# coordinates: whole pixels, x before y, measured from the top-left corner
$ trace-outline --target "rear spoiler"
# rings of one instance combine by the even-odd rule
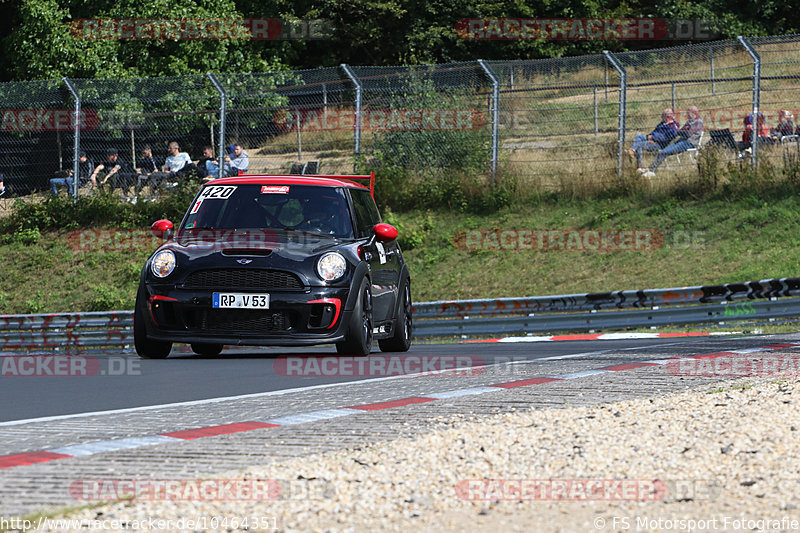
[[[359,180],[369,180],[369,190],[371,195],[374,201],[375,179],[375,172],[372,172],[368,175],[316,175],[318,174],[310,175],[302,175],[302,177],[315,177],[336,179]]]

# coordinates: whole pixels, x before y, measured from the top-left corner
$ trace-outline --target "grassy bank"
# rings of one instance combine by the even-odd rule
[[[665,199],[657,201],[630,198],[587,201],[573,200],[544,202],[534,205],[515,205],[487,215],[453,211],[419,210],[401,213],[385,212],[385,218],[399,227],[404,250],[413,277],[415,301],[430,300],[555,294],[650,288],[800,276],[800,251],[795,240],[800,221],[800,200],[794,194],[767,200],[755,198],[696,201]],[[20,230],[4,235],[0,250],[5,265],[0,270],[0,313],[21,313],[132,308],[140,267],[153,249],[148,245],[122,251],[77,251],[66,230]],[[465,230],[649,230],[651,249],[608,251],[578,250],[513,250],[488,238],[464,240]],[[531,241],[533,249],[538,246],[535,236]],[[127,227],[147,227],[131,224]]]

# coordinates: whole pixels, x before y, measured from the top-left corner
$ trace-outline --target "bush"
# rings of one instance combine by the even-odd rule
[[[100,191],[95,195],[80,197],[76,202],[69,196],[55,196],[49,195],[39,201],[16,201],[10,215],[0,219],[0,233],[6,234],[5,242],[37,242],[39,231],[54,230],[66,230],[111,225],[124,228],[146,227],[156,220],[162,218],[168,218],[176,222],[182,218],[187,208],[200,186],[200,182],[190,181],[162,193],[160,198],[150,202],[140,201],[135,204],[129,203],[107,191]]]
[[[401,211],[420,208],[425,209],[445,209],[463,212],[493,212],[512,204],[517,192],[517,182],[512,176],[499,176],[497,182],[492,184],[487,177],[469,171],[454,171],[439,173],[412,173],[395,167],[388,169],[382,169],[376,182],[376,198],[382,210],[389,208]]]
[[[118,289],[102,285],[92,288],[94,292],[89,301],[89,311],[107,311],[131,308],[133,305],[132,296],[126,292],[122,292]]]

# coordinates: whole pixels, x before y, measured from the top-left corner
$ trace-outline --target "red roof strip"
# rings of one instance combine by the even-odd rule
[[[295,175],[265,175],[261,176],[247,175],[242,176],[225,178],[213,180],[213,184],[218,185],[270,184],[293,185],[310,185],[340,187],[348,187],[359,188],[369,190],[369,188],[348,178],[369,178],[369,176],[313,176],[305,175],[301,176]]]
[[[412,397],[402,399],[385,402],[382,402],[357,406],[348,407],[349,409],[353,409],[367,411],[374,411],[414,404],[419,404],[434,401],[434,398]]]
[[[0,469],[10,468],[18,466],[29,465],[67,458],[71,458],[74,456],[44,451],[38,452],[28,452],[9,455],[4,456],[0,456]]]
[[[220,425],[181,431],[166,433],[160,435],[181,439],[190,440],[199,438],[230,434],[264,428],[279,427],[279,424],[274,424],[252,421],[254,422],[245,422]]]

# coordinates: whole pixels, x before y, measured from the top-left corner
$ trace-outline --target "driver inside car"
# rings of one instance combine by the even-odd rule
[[[329,235],[334,235],[339,233],[339,224],[340,220],[339,209],[340,200],[336,198],[315,197],[308,200],[304,209],[304,218],[302,226],[309,231]]]

